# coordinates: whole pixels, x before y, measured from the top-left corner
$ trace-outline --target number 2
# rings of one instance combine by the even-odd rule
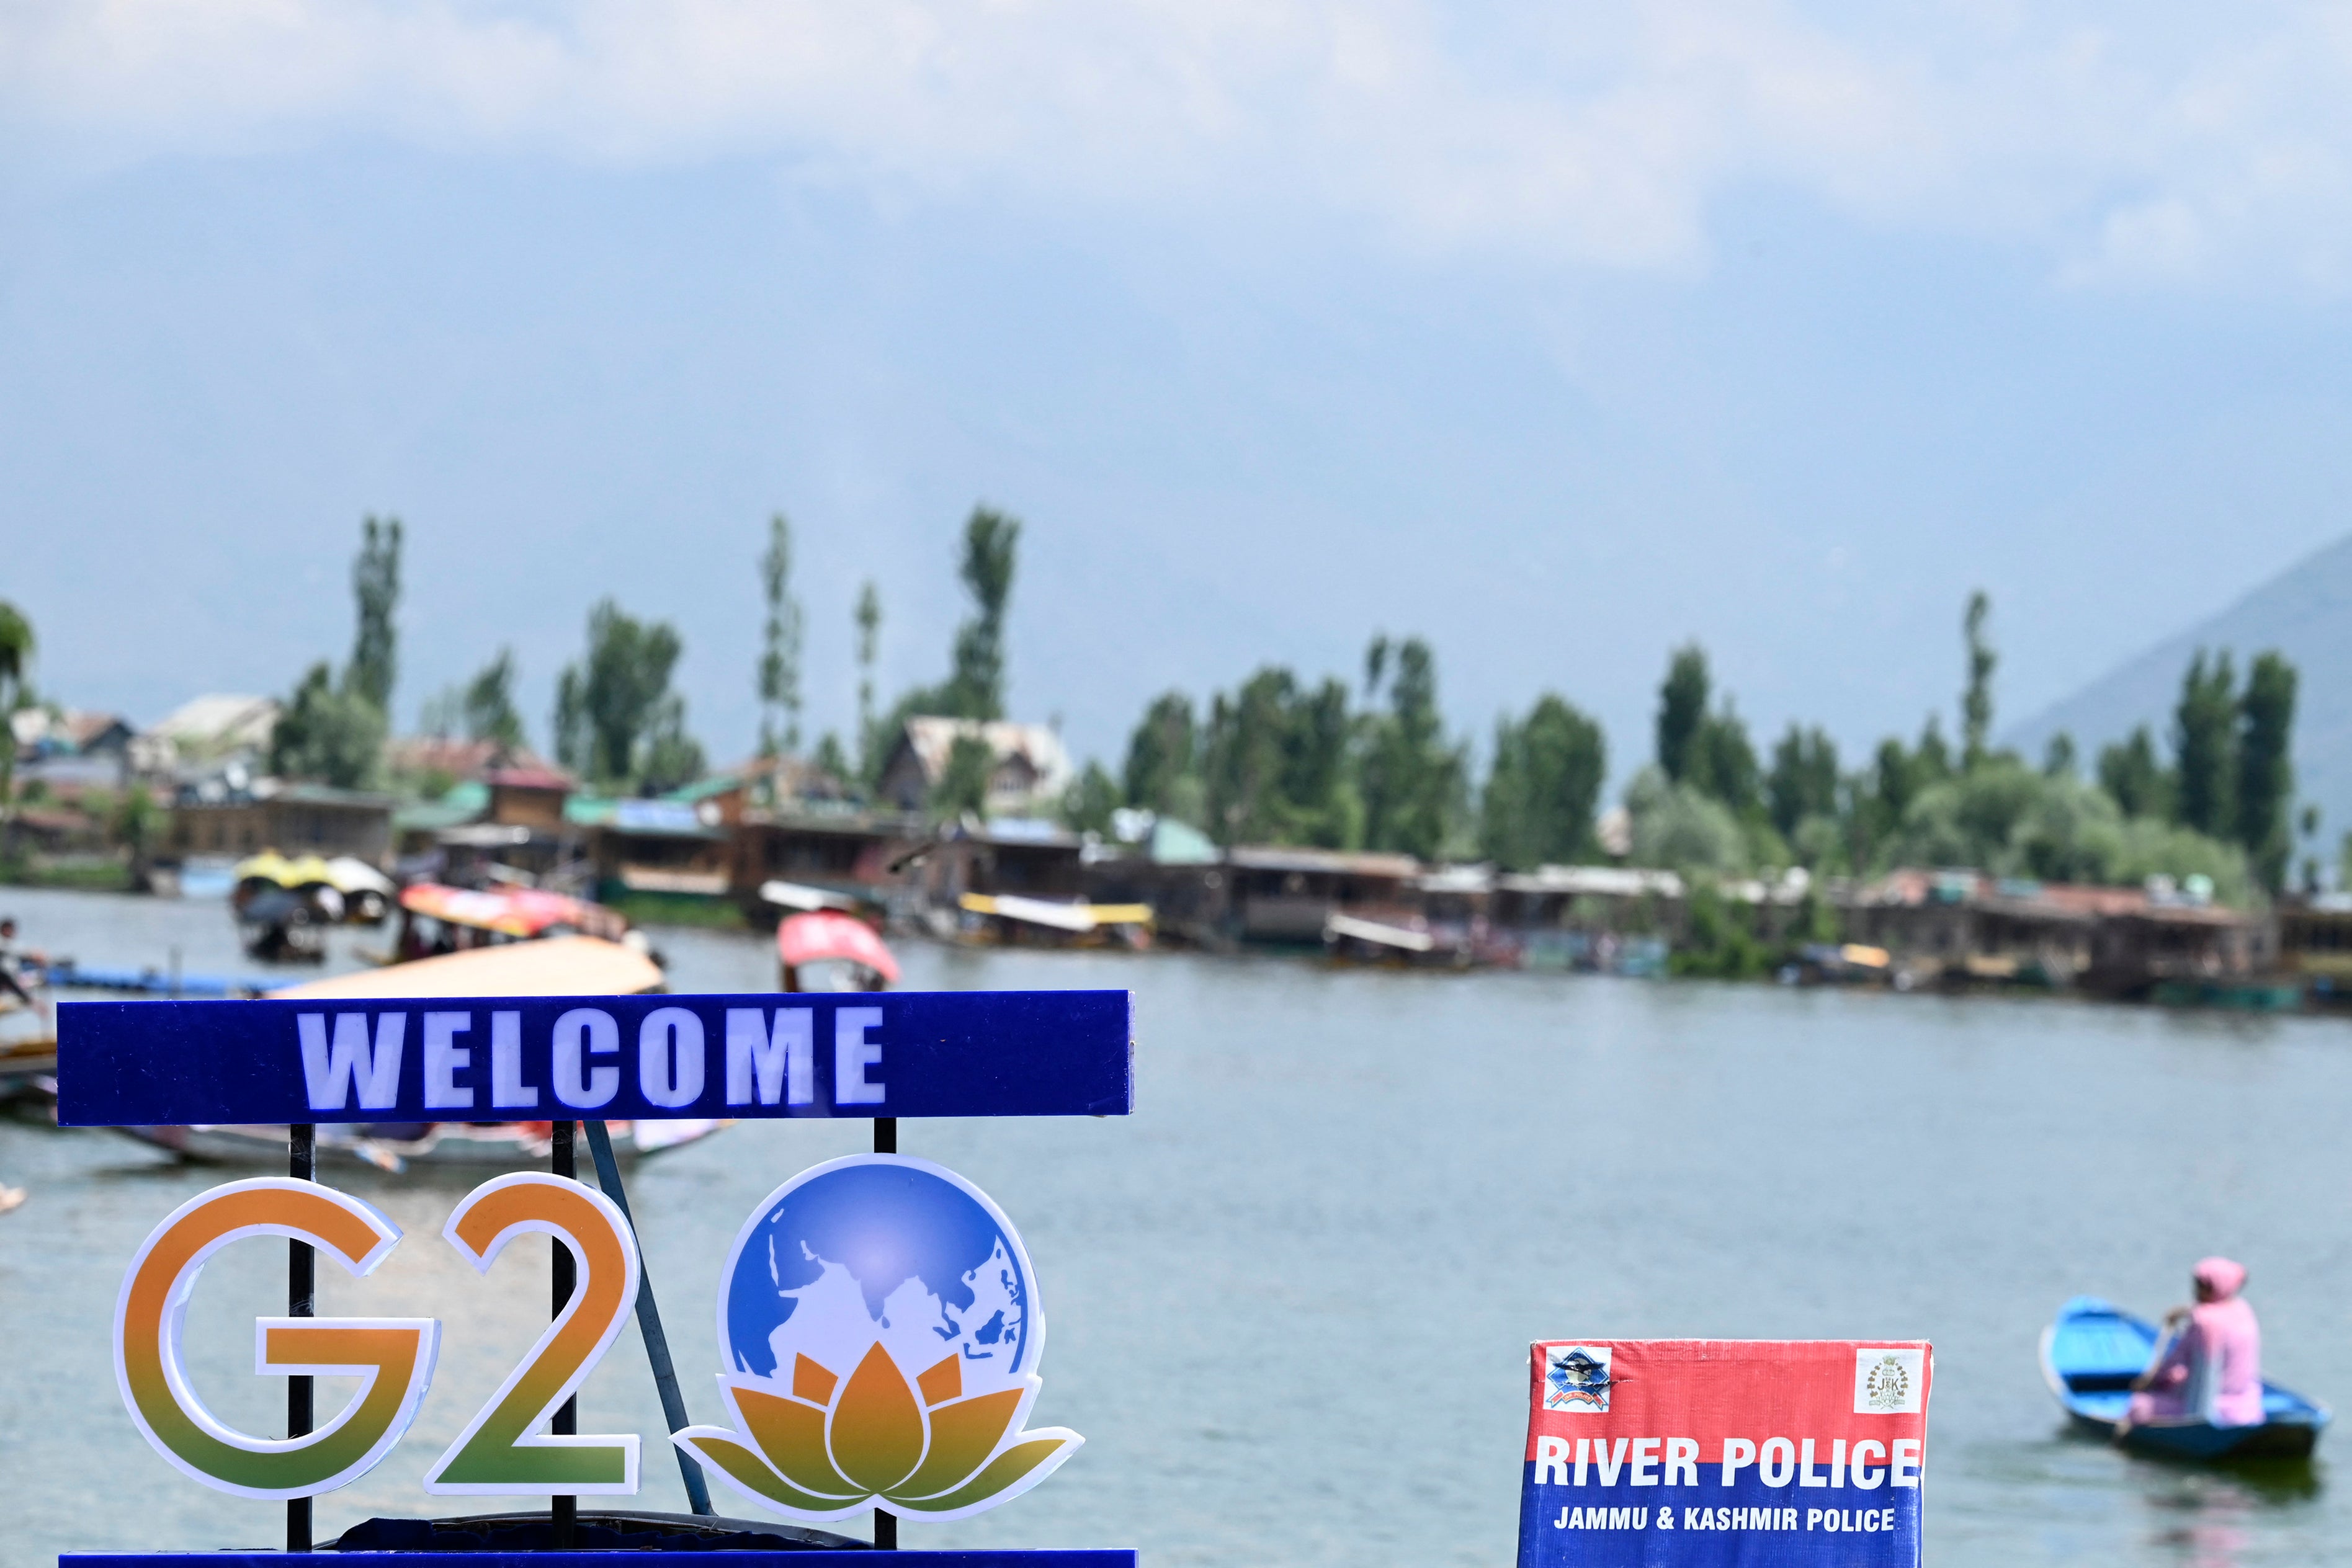
[[[502,1495],[525,1491],[626,1496],[638,1491],[639,1438],[635,1434],[585,1436],[541,1434],[534,1429],[575,1392],[614,1340],[638,1293],[640,1262],[631,1228],[611,1199],[576,1182],[541,1173],[499,1176],[473,1190],[451,1215],[443,1234],[479,1273],[486,1273],[509,1242],[525,1233],[551,1235],[573,1253],[577,1266],[575,1289],[565,1308],[423,1479],[425,1492],[445,1495]]]

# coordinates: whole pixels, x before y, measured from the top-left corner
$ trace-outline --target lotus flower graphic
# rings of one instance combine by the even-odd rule
[[[952,1519],[989,1509],[1036,1485],[1084,1442],[1064,1428],[1024,1429],[1042,1381],[1031,1369],[1042,1350],[1043,1324],[1028,1261],[1013,1227],[981,1191],[945,1168],[897,1155],[860,1155],[813,1167],[771,1195],[739,1234],[719,1302],[719,1337],[731,1365],[718,1380],[733,1427],[689,1427],[673,1438],[721,1480],[756,1504],[801,1521],[830,1521],[881,1503],[906,1516]]]

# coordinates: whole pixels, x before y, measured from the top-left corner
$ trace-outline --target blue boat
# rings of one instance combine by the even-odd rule
[[[2153,1361],[2162,1334],[2158,1327],[2096,1297],[2078,1296],[2067,1301],[2041,1339],[2041,1364],[2046,1383],[2075,1425],[2085,1431],[2113,1438],[2126,1412],[2134,1382]],[[2327,1407],[2265,1379],[2263,1385],[2264,1421],[2257,1426],[2221,1427],[2200,1418],[2134,1424],[2121,1439],[2125,1448],[2151,1456],[2192,1461],[2308,1458],[2331,1416]]]

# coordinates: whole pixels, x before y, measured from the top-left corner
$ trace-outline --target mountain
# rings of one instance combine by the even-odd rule
[[[2254,654],[2276,648],[2299,669],[2294,752],[2297,800],[2322,807],[2321,841],[2330,843],[2352,825],[2352,536],[2314,553],[2209,619],[2170,636],[2020,726],[2006,737],[2029,758],[2038,758],[2050,737],[2063,730],[2073,734],[2086,773],[2094,765],[2098,747],[2145,722],[2168,753],[2173,711],[2187,664],[2199,648],[2231,650],[2241,675]]]

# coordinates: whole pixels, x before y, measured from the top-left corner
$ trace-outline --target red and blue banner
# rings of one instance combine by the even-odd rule
[[[1518,1568],[1576,1568],[1638,1564],[1650,1568],[1915,1568],[1921,1561],[1921,1493],[1932,1350],[1925,1342],[1545,1341],[1532,1346],[1530,1412],[1519,1531]]]

